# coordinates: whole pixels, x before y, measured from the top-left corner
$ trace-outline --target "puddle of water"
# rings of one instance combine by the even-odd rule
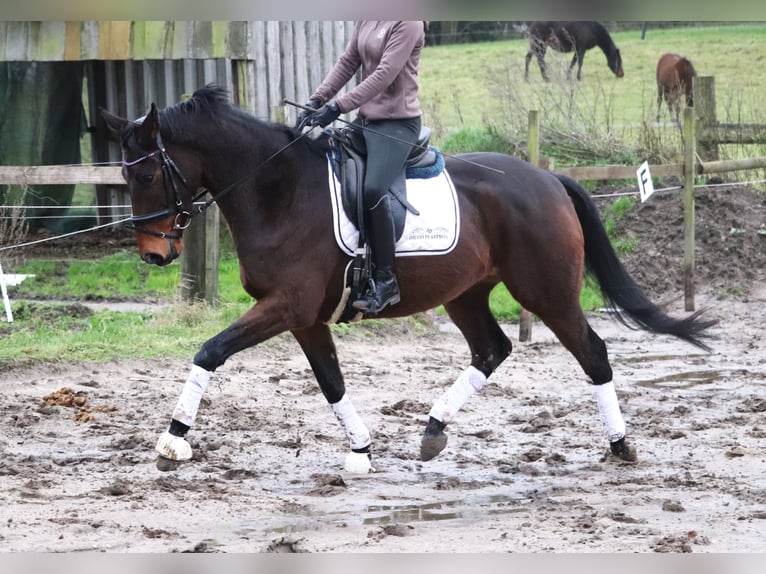
[[[487,515],[495,515],[507,513],[525,512],[529,509],[522,505],[527,499],[507,495],[498,494],[494,495],[479,496],[462,499],[416,504],[388,505],[370,505],[360,512],[349,511],[325,514],[317,521],[307,523],[306,519],[314,516],[308,509],[301,509],[286,514],[293,514],[297,520],[288,524],[266,528],[267,532],[279,534],[291,533],[302,530],[314,530],[323,528],[328,523],[353,521],[366,526],[449,520],[458,519],[473,512],[482,512]],[[241,529],[243,534],[254,529]],[[496,505],[491,508],[479,508],[487,505]],[[361,522],[357,521],[361,514]]]
[[[639,381],[635,384],[642,387],[659,388],[686,389],[702,385],[710,384],[724,380],[733,376],[745,376],[749,374],[748,369],[739,369],[722,371],[718,370],[696,371],[691,371],[674,373],[653,379]]]
[[[630,364],[650,362],[670,361],[675,360],[682,360],[687,361],[692,360],[693,363],[707,357],[703,354],[691,354],[687,355],[651,355],[635,356],[613,359],[614,364]]]

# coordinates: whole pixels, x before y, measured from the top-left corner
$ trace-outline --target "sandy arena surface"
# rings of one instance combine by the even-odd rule
[[[607,342],[629,434],[638,450],[639,462],[631,465],[608,458],[592,391],[575,361],[542,325],[535,323],[530,343],[517,343],[518,325],[505,325],[516,346],[513,353],[447,429],[450,438],[446,450],[431,462],[418,461],[419,442],[430,405],[468,363],[467,346],[445,320],[429,314],[430,324],[394,323],[384,331],[353,330],[336,339],[350,395],[373,434],[375,474],[350,476],[341,467],[348,446],[296,343],[287,335],[233,357],[215,375],[190,438],[196,458],[169,472],[158,471],[153,445],[164,428],[190,365],[184,362],[63,363],[5,372],[0,403],[0,546],[8,551],[223,552],[305,551],[320,552],[762,552],[766,547],[766,361],[763,338],[764,298],[723,302],[698,296],[698,303],[721,320],[711,355],[672,339],[626,329],[605,315],[592,317],[592,326]]]

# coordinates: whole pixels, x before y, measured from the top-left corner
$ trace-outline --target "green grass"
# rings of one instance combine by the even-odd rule
[[[762,121],[761,96],[766,89],[766,75],[760,72],[766,65],[766,24],[749,24],[649,30],[642,41],[638,30],[616,32],[611,36],[621,51],[625,76],[619,80],[608,70],[605,57],[598,47],[588,51],[584,60],[581,83],[574,85],[586,100],[593,101],[605,94],[613,98],[614,121],[619,124],[636,124],[654,115],[656,103],[655,65],[663,52],[677,52],[691,59],[699,75],[715,75],[718,119],[722,121]],[[425,109],[423,122],[447,133],[466,127],[474,128],[494,121],[505,112],[504,91],[497,88],[506,84],[515,85],[523,99],[532,102],[540,90],[554,90],[558,84],[567,84],[564,72],[572,56],[549,51],[546,57],[553,81],[547,84],[541,81],[536,62],[530,63],[530,82],[524,82],[524,60],[528,47],[527,39],[426,47],[422,54],[420,68],[420,97]]]
[[[13,304],[14,323],[0,323],[0,338],[4,342],[0,348],[0,372],[16,365],[40,361],[93,361],[116,360],[135,357],[156,358],[191,358],[205,340],[224,328],[248,308],[244,304],[230,304],[214,307],[200,303],[192,305],[180,304],[158,312],[115,312],[109,311],[91,312],[83,305],[36,302],[22,302]]]

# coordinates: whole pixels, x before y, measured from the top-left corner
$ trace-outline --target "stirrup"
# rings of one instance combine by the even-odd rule
[[[352,303],[352,307],[369,315],[376,315],[386,307],[393,304],[399,303],[401,299],[399,288],[394,276],[390,282],[387,295],[385,299],[381,300],[380,293],[383,289],[378,289],[379,284],[373,283],[371,288],[363,295]]]

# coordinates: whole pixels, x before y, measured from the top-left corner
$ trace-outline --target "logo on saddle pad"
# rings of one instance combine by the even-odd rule
[[[407,200],[419,211],[419,215],[407,212],[401,237],[396,244],[396,256],[409,256],[442,255],[451,252],[458,242],[460,224],[457,198],[453,183],[445,168],[438,176],[425,179],[407,179],[406,184]],[[333,229],[338,246],[348,255],[354,255],[359,241],[359,231],[343,209],[341,186],[333,170],[331,162],[328,162],[328,174],[333,216]]]

